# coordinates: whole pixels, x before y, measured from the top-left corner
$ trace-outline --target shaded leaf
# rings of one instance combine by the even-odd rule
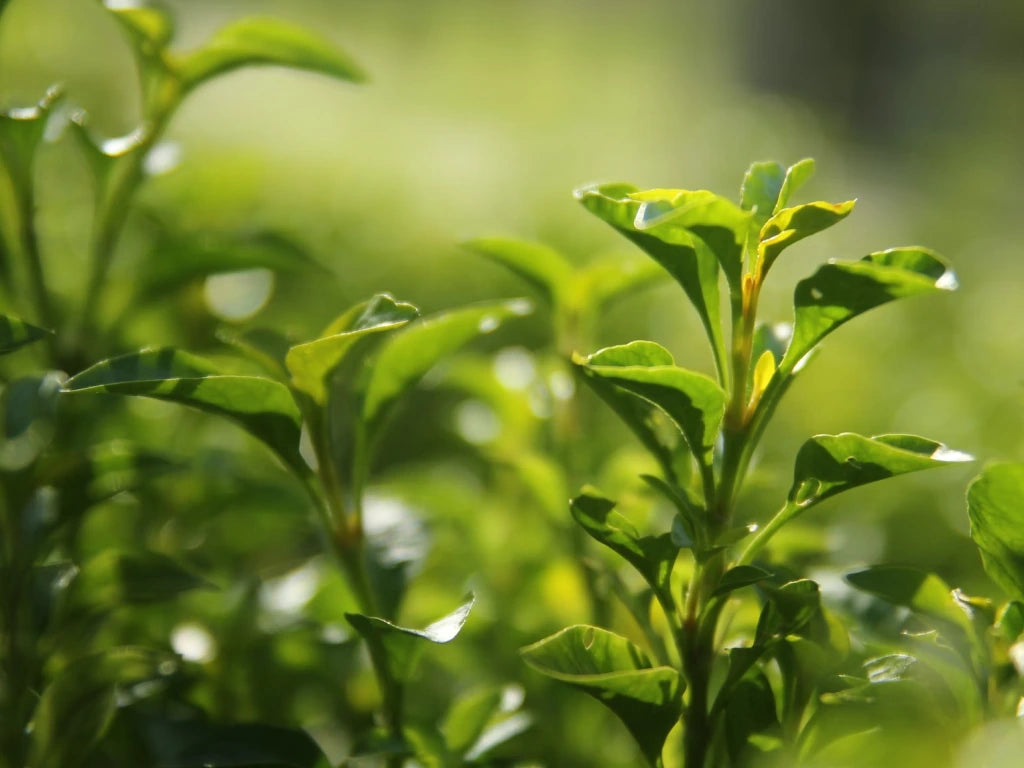
[[[670,582],[671,572],[679,550],[668,533],[642,537],[628,519],[614,510],[615,502],[597,494],[593,489],[584,489],[584,493],[570,500],[570,508],[573,518],[590,536],[611,549],[632,565],[645,579],[668,610],[672,609]]]
[[[276,330],[264,328],[254,328],[241,332],[225,329],[218,331],[217,336],[220,341],[234,348],[244,356],[257,364],[279,381],[287,381],[288,374],[285,364],[285,359],[292,342]]]
[[[1024,463],[1002,463],[988,466],[969,486],[967,497],[971,536],[980,551],[985,570],[995,583],[1014,600],[1024,600]]]
[[[43,140],[49,116],[62,97],[62,89],[53,85],[37,103],[29,107],[18,107],[0,111],[0,156],[14,186],[15,192],[22,198],[30,193],[32,185],[32,170],[36,151]]]
[[[210,587],[209,583],[165,555],[148,551],[129,552],[105,551],[85,563],[74,583],[73,591],[77,602],[108,609],[126,605],[141,605],[168,600],[184,592],[203,587]]]
[[[326,39],[302,27],[272,17],[248,17],[231,23],[217,31],[204,46],[177,59],[177,70],[186,89],[190,89],[214,77],[241,67],[256,65],[276,65],[311,71],[354,82],[365,81],[365,73],[348,55]]]
[[[365,392],[362,414],[362,421],[371,439],[380,434],[381,429],[399,398],[439,361],[476,337],[492,332],[505,321],[528,313],[532,309],[530,303],[521,299],[503,302],[483,304],[439,313],[422,319],[388,340],[376,357]]]
[[[275,451],[285,463],[302,473],[309,471],[298,451],[301,421],[299,411],[287,387],[271,380],[254,376],[221,375],[213,364],[199,357],[171,348],[144,350],[98,363],[68,380],[62,390],[67,393],[89,393],[100,392],[147,397],[175,402],[227,417],[240,425]]]
[[[448,643],[458,635],[466,621],[475,601],[471,594],[466,601],[453,612],[421,630],[400,627],[386,620],[355,613],[346,613],[345,617],[353,627],[366,641],[376,666],[387,670],[389,679],[402,683],[411,681],[424,647],[424,641],[440,644]]]
[[[467,248],[505,267],[526,281],[551,305],[556,306],[560,304],[571,285],[574,275],[573,267],[563,256],[553,249],[541,244],[506,238],[493,237],[475,239],[465,244]]]
[[[763,646],[771,637],[781,637],[802,632],[814,618],[821,613],[820,585],[809,579],[799,579],[777,587],[767,585],[763,587],[767,600],[760,616],[756,630],[755,646]]]
[[[676,670],[666,667],[654,667],[644,652],[627,639],[597,627],[576,624],[521,650],[524,660],[538,672],[581,689],[606,705],[621,719],[640,746],[641,750],[652,765],[658,761],[665,739],[679,717],[683,683]]]
[[[845,579],[853,586],[897,605],[901,605],[921,614],[957,626],[969,635],[972,631],[972,623],[966,612],[958,604],[950,587],[936,575],[915,568],[891,565],[880,565],[847,574]]]
[[[766,274],[783,250],[803,239],[832,226],[846,217],[853,210],[855,200],[837,204],[816,202],[780,210],[765,223],[760,232],[759,254],[762,260],[762,273]]]
[[[576,272],[575,282],[579,287],[574,298],[578,306],[599,308],[632,293],[663,281],[666,277],[666,271],[653,261],[637,257],[637,259],[604,259],[591,264]]]
[[[45,330],[12,316],[0,314],[0,354],[5,354],[13,351],[23,346],[52,335],[52,331]]]
[[[23,469],[36,460],[51,442],[55,429],[60,390],[65,380],[63,372],[51,371],[44,374],[19,378],[9,381],[0,393],[0,421],[2,425],[0,445],[0,469],[11,471]]]
[[[815,274],[799,282],[794,293],[795,317],[793,337],[780,369],[790,373],[801,360],[821,339],[852,318],[870,309],[895,299],[956,288],[956,278],[937,254],[927,249],[913,247],[895,249],[871,254],[858,261],[834,262],[821,266]]]
[[[713,591],[711,597],[721,596],[738,589],[755,584],[773,576],[770,572],[756,566],[744,565],[738,565],[726,571]]]

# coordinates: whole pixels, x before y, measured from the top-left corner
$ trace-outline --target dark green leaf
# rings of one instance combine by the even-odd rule
[[[1007,642],[1012,643],[1016,641],[1024,631],[1024,603],[1014,600],[1007,603],[1000,611],[997,618],[995,627]]]
[[[757,625],[755,646],[763,646],[771,637],[784,637],[788,635],[802,632],[821,611],[820,587],[817,583],[809,579],[799,579],[776,588],[766,584],[763,588],[767,599]]]
[[[421,630],[401,627],[383,619],[355,613],[346,613],[345,617],[357,632],[365,639],[377,666],[388,671],[388,678],[403,684],[412,679],[425,646],[424,641],[440,644],[448,643],[458,635],[466,621],[475,601],[472,595],[453,612]]]
[[[738,565],[725,572],[712,593],[712,597],[720,596],[749,585],[755,584],[771,577],[771,573],[759,567],[747,565]]]
[[[970,484],[967,497],[972,539],[979,548],[985,569],[994,582],[1014,600],[1024,600],[1024,463],[1003,463],[989,466]]]
[[[528,313],[532,309],[529,303],[521,299],[473,306],[440,313],[421,319],[390,339],[376,356],[367,387],[362,413],[362,421],[371,439],[377,436],[397,401],[437,363],[445,357],[480,335],[490,333],[505,321]]]
[[[17,318],[11,316],[0,314],[0,354],[5,354],[14,351],[20,347],[51,335],[52,332],[35,326]]]
[[[52,371],[41,375],[19,378],[9,382],[0,394],[0,422],[2,426],[0,445],[0,469],[11,471],[23,469],[36,460],[50,443],[54,433],[57,414],[57,403],[64,378],[63,372]]]
[[[842,433],[837,435],[818,435],[804,443],[797,455],[793,482],[789,494],[789,501],[798,507],[806,507],[849,489],[894,476],[973,459],[969,455],[949,449],[940,443],[912,435],[882,435],[870,438],[851,433]]]
[[[759,250],[762,261],[762,273],[766,274],[783,250],[803,239],[832,226],[846,217],[853,209],[856,201],[848,201],[843,203],[835,204],[816,202],[780,210],[765,223],[760,232]]]
[[[707,376],[682,369],[668,363],[671,358],[662,356],[651,342],[638,345],[626,345],[603,350],[588,358],[585,365],[586,370],[658,406],[675,422],[685,437],[692,452],[705,464],[710,461],[710,456],[725,409],[725,395],[721,388]]]
[[[101,652],[83,657],[66,666],[43,691],[33,720],[31,765],[37,768],[72,768],[82,763],[93,746],[102,736],[109,725],[115,710],[115,689],[120,686],[157,679],[174,671],[175,664],[171,656],[144,649],[127,647]]]
[[[177,69],[186,89],[190,89],[218,75],[243,67],[254,65],[276,65],[311,71],[354,82],[365,81],[365,74],[351,58],[329,41],[303,28],[276,18],[249,17],[231,23],[217,31],[203,47],[177,59]]]
[[[50,88],[38,103],[30,107],[13,108],[0,112],[0,158],[3,162],[14,186],[15,192],[23,199],[30,194],[35,153],[43,139],[48,119],[53,109],[64,95],[59,87],[55,86]]]
[[[949,586],[936,575],[915,568],[891,565],[881,565],[846,574],[846,580],[855,587],[878,596],[885,600],[908,608],[923,615],[957,626],[970,635],[972,631],[972,623],[966,612],[957,603]]]
[[[683,683],[676,670],[666,667],[654,667],[644,652],[627,639],[597,627],[578,625],[563,630],[521,650],[524,660],[539,672],[583,690],[606,705],[620,718],[637,741],[648,761],[653,765],[658,761],[665,739],[679,718]]]
[[[725,705],[725,721],[726,743],[730,758],[734,765],[745,765],[748,761],[744,759],[749,749],[748,741],[751,736],[778,727],[775,696],[769,681],[763,672],[757,669],[738,682]]]
[[[678,553],[678,547],[672,542],[670,533],[641,537],[630,521],[619,513],[614,511],[615,502],[601,496],[592,489],[584,489],[584,493],[571,500],[570,507],[573,518],[590,536],[611,549],[628,561],[645,579],[668,610],[672,609],[670,582],[671,572]]]
[[[506,238],[493,237],[476,239],[466,243],[466,247],[505,267],[525,280],[553,307],[561,304],[573,281],[574,270],[567,260],[556,251],[544,245]]]
[[[164,601],[175,597],[181,593],[210,585],[205,581],[166,556],[155,552],[126,552],[106,551],[84,564],[74,584],[75,600],[79,603],[101,608],[114,608],[124,605],[138,605]]]
[[[346,313],[329,327],[329,332],[340,326],[351,324],[350,329],[335,332],[312,341],[291,347],[286,355],[285,364],[292,376],[291,385],[303,391],[321,405],[326,403],[328,391],[328,381],[332,373],[341,366],[355,349],[370,337],[396,330],[418,316],[418,310],[410,304],[396,302],[387,295],[379,295],[369,302]]]
[[[834,262],[821,266],[814,275],[799,282],[794,294],[795,318],[793,338],[779,370],[788,373],[794,370],[807,353],[824,337],[855,316],[894,299],[956,288],[956,278],[939,256],[924,248],[901,248],[871,254],[858,261]]]
[[[703,517],[702,510],[687,497],[684,491],[655,476],[644,474],[640,478],[660,493],[673,504],[678,513],[674,519],[670,534],[673,542],[678,547],[693,547],[700,553],[707,548],[707,534]]]
[[[83,393],[100,392],[147,397],[180,403],[229,418],[271,447],[285,463],[303,474],[308,470],[299,452],[299,444],[301,421],[299,411],[287,387],[279,383],[260,377],[218,374],[216,367],[202,358],[170,348],[144,350],[99,363],[68,380],[63,389],[66,393]]]

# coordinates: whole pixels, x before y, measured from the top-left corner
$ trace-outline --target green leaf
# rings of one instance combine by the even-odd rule
[[[211,586],[207,582],[164,555],[149,551],[131,552],[105,551],[84,564],[73,585],[73,592],[77,602],[100,608],[110,609],[125,605],[140,605],[165,601],[191,590]]]
[[[988,466],[969,486],[967,500],[971,536],[980,551],[985,570],[995,583],[1014,600],[1024,600],[1024,463],[1002,463]]]
[[[782,637],[803,632],[813,619],[821,614],[821,598],[819,585],[811,579],[798,579],[776,588],[766,584],[764,588],[766,602],[759,619],[755,634],[755,647],[763,646],[771,637]]]
[[[649,763],[657,764],[666,737],[680,716],[683,683],[677,671],[668,667],[654,667],[645,653],[627,639],[597,627],[576,624],[521,650],[524,660],[538,672],[577,687],[605,704],[621,719],[636,740]]]
[[[47,123],[52,110],[61,100],[63,93],[60,87],[52,86],[36,104],[29,107],[19,107],[0,111],[0,157],[19,197],[23,198],[31,193],[34,158],[36,151],[43,140]]]
[[[765,674],[759,670],[755,670],[738,682],[725,703],[725,723],[726,745],[733,765],[744,765],[749,764],[752,751],[748,741],[752,735],[778,727],[775,695]]]
[[[287,338],[276,330],[264,328],[255,328],[240,332],[224,329],[218,331],[217,336],[219,340],[235,349],[245,357],[261,366],[265,371],[280,381],[287,381],[289,377],[285,363],[286,355],[292,344]]]
[[[834,262],[821,266],[814,275],[799,282],[794,293],[795,317],[793,337],[780,369],[788,374],[796,369],[802,359],[821,339],[852,318],[870,309],[899,298],[957,288],[956,278],[937,254],[927,249],[912,247],[895,249],[871,254],[858,261]]]
[[[332,373],[341,366],[355,349],[370,337],[398,329],[418,316],[418,311],[413,305],[394,301],[389,295],[381,294],[343,315],[329,327],[328,332],[347,324],[349,329],[335,332],[312,341],[291,347],[286,355],[285,364],[292,376],[291,385],[311,396],[316,403],[322,405],[326,403],[328,391],[328,382]]]
[[[674,224],[641,230],[634,225],[643,204],[632,196],[639,192],[636,187],[626,184],[608,184],[577,189],[574,195],[590,212],[609,224],[643,250],[669,273],[681,286],[696,310],[714,350],[716,364],[721,368],[727,365],[722,331],[720,325],[719,262],[713,251],[685,228]]]
[[[577,271],[574,279],[577,286],[574,296],[577,306],[590,307],[596,310],[628,295],[663,281],[666,276],[665,270],[651,260],[638,257],[634,259],[612,258],[599,260]]]
[[[52,332],[30,324],[12,316],[0,314],[0,354],[5,354],[13,351],[23,346],[51,335]]]
[[[615,502],[601,496],[593,489],[584,489],[583,494],[570,500],[570,510],[575,521],[593,538],[611,549],[632,565],[645,579],[668,611],[673,609],[670,580],[671,574],[679,549],[672,541],[670,533],[642,537],[629,520],[614,510]]]
[[[648,401],[662,409],[678,426],[695,456],[707,466],[724,413],[725,395],[722,389],[709,377],[670,365],[670,358],[662,355],[654,348],[658,346],[648,342],[638,346],[627,345],[602,350],[589,357],[585,364],[586,370]]]
[[[852,488],[901,474],[972,460],[971,456],[948,448],[940,443],[912,435],[882,435],[870,438],[852,433],[843,433],[835,435],[818,435],[805,442],[797,456],[793,482],[788,497],[791,503],[803,508]]]
[[[176,666],[172,656],[145,649],[124,647],[92,654],[73,661],[63,669],[43,691],[33,720],[30,764],[37,768],[72,768],[83,763],[89,751],[102,736],[111,722],[115,709],[115,691],[118,686],[156,680],[173,672]]]
[[[439,361],[478,336],[492,332],[502,323],[512,318],[522,316],[531,310],[530,303],[522,299],[472,306],[440,313],[422,319],[388,340],[375,358],[366,391],[362,412],[362,421],[371,439],[375,439],[400,398],[410,389]]]
[[[891,565],[880,565],[847,574],[845,578],[854,587],[875,595],[889,602],[909,608],[918,613],[958,627],[970,636],[973,630],[972,622],[966,612],[961,608],[948,585],[936,575],[915,568]]]
[[[123,26],[142,55],[148,57],[155,56],[169,44],[174,33],[173,19],[161,8],[154,5],[123,5],[105,0],[104,5]]]
[[[243,67],[255,65],[276,65],[311,71],[354,82],[365,81],[365,73],[348,55],[326,39],[303,28],[275,18],[265,17],[248,17],[231,23],[217,31],[203,47],[176,60],[177,70],[185,89],[191,89],[216,76]]]
[[[101,392],[146,397],[175,402],[230,418],[269,446],[287,465],[303,474],[309,471],[299,452],[301,421],[299,411],[288,388],[282,384],[260,377],[218,374],[216,367],[202,358],[171,348],[144,350],[98,363],[67,381],[62,390],[67,393],[88,393]]]
[[[0,469],[10,471],[23,469],[36,460],[51,442],[56,427],[60,389],[65,379],[63,372],[51,371],[44,374],[18,378],[8,382],[0,393],[0,438]]]
[[[837,204],[816,202],[780,210],[765,223],[760,232],[758,249],[762,260],[762,274],[766,274],[783,250],[803,239],[830,227],[842,220],[853,210],[855,200]]]
[[[754,220],[759,227],[772,216],[786,177],[786,170],[778,162],[755,162],[750,166],[745,175],[740,191],[741,209],[752,211]]]
[[[424,641],[440,644],[448,643],[458,635],[466,621],[476,599],[470,595],[465,602],[451,613],[421,630],[400,627],[386,620],[357,613],[346,613],[345,617],[353,627],[366,641],[376,666],[386,670],[389,679],[401,683],[409,682],[413,676],[425,646]]]
[[[780,190],[777,201],[771,213],[777,213],[787,206],[792,195],[814,174],[815,162],[812,158],[805,158],[786,169],[785,179]]]
[[[451,752],[461,755],[468,751],[477,741],[499,709],[503,692],[498,688],[487,688],[480,690],[476,690],[462,696],[450,707],[441,725],[441,730],[448,748]]]
[[[718,584],[712,592],[711,597],[721,596],[741,588],[755,584],[773,576],[770,572],[756,566],[744,565],[739,565],[730,569],[723,574]]]
[[[507,238],[492,237],[475,239],[465,244],[467,248],[505,267],[526,281],[552,306],[560,305],[572,283],[574,275],[574,268],[560,253],[544,245]]]

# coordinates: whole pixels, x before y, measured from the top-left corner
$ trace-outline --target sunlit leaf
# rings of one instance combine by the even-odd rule
[[[570,507],[573,518],[589,535],[621,556],[635,568],[655,591],[668,610],[672,609],[670,582],[671,572],[679,550],[668,533],[652,536],[642,536],[628,519],[614,510],[615,502],[601,496],[593,489],[584,489],[584,493],[571,500]]]
[[[471,594],[466,601],[451,613],[421,630],[405,628],[383,619],[356,613],[346,613],[345,617],[366,642],[376,667],[387,670],[388,679],[404,684],[412,679],[425,646],[424,641],[439,644],[449,643],[458,635],[466,621],[475,601]]]
[[[524,315],[532,309],[529,303],[522,299],[467,307],[440,313],[421,319],[387,341],[375,358],[366,391],[361,420],[372,439],[378,436],[383,425],[401,396],[412,387],[439,361],[475,338],[493,331],[507,320]]]
[[[658,761],[665,739],[679,717],[683,683],[677,671],[668,667],[654,667],[646,654],[629,640],[597,627],[576,625],[520,650],[526,662],[541,673],[579,688],[605,704],[621,719],[640,746],[642,752],[652,765]]]
[[[780,369],[790,373],[811,349],[823,338],[848,320],[870,309],[895,299],[957,288],[956,278],[938,255],[926,249],[913,247],[895,249],[871,254],[858,261],[833,262],[822,266],[814,275],[799,282],[794,294],[795,316],[793,337]]]
[[[786,170],[777,162],[754,162],[746,172],[740,191],[741,207],[745,210],[752,211],[754,219],[760,228],[773,213],[786,177]]]
[[[341,331],[290,348],[284,361],[292,377],[292,385],[310,395],[316,403],[323,405],[327,400],[328,380],[333,371],[343,364],[352,351],[372,336],[379,342],[383,333],[396,330],[418,316],[418,310],[410,304],[396,302],[389,296],[381,294],[364,305],[360,305],[355,313],[344,315],[327,330],[349,323],[350,330]]]
[[[526,281],[551,305],[558,305],[571,285],[574,270],[571,265],[563,256],[553,249],[541,244],[506,238],[493,237],[475,239],[465,244],[469,249],[505,267]]]
[[[906,607],[920,614],[957,626],[969,634],[973,631],[970,618],[957,602],[950,587],[937,575],[910,567],[891,565],[880,565],[847,574],[845,579],[855,587],[875,595],[889,602]]]
[[[158,6],[154,5],[132,4],[128,5],[107,0],[104,4],[129,34],[141,53],[148,57],[154,56],[167,46],[174,34],[173,20],[167,12]]]
[[[303,473],[308,470],[299,452],[301,420],[299,411],[287,387],[282,384],[260,377],[219,374],[215,366],[202,358],[170,348],[144,350],[98,363],[67,381],[62,390],[67,393],[90,393],[101,392],[146,397],[176,402],[230,418],[273,449],[285,463]]]
[[[175,663],[172,656],[146,649],[127,647],[103,651],[80,658],[64,668],[43,691],[33,721],[30,765],[40,768],[72,768],[83,763],[89,751],[109,726],[115,710],[115,692],[118,686],[158,679],[174,671]]]
[[[365,73],[348,55],[328,40],[304,28],[276,18],[250,17],[235,21],[220,29],[199,49],[177,59],[177,70],[186,88],[192,88],[218,75],[243,67],[254,65],[276,65],[311,71],[354,82],[365,81]]]
[[[967,497],[972,539],[979,548],[985,570],[997,585],[1015,600],[1024,600],[1024,463],[1002,463],[989,466],[970,484]]]
[[[815,162],[812,158],[804,158],[786,169],[785,178],[779,193],[778,198],[772,213],[777,213],[787,206],[793,194],[814,174]]]
[[[940,443],[912,435],[882,435],[870,438],[851,433],[842,433],[835,435],[818,435],[804,443],[797,455],[793,482],[789,494],[789,501],[801,507],[805,507],[852,488],[902,474],[972,460],[971,456],[948,448]]]
[[[853,210],[855,200],[837,204],[816,202],[780,210],[767,221],[761,229],[759,249],[762,260],[762,269],[764,273],[768,271],[783,250],[803,239],[832,226],[846,217]]]

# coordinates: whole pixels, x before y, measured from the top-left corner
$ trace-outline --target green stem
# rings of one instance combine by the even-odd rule
[[[755,536],[748,545],[738,560],[736,565],[748,565],[780,528],[809,506],[807,505],[802,506],[788,500],[785,504]]]

